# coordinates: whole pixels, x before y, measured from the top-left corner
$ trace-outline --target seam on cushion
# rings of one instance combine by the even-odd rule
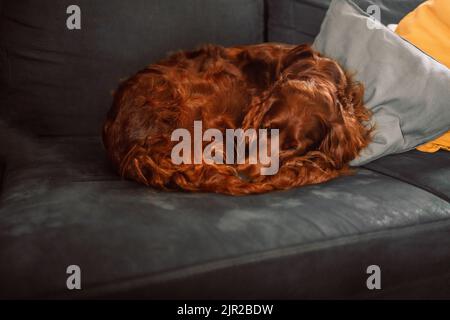
[[[8,53],[5,45],[1,36],[2,31],[1,28],[1,21],[5,18],[4,13],[4,9],[6,1],[0,1],[0,51],[4,52],[5,71],[6,75],[5,74],[6,87],[8,87],[11,82],[12,73],[11,66],[8,56]]]
[[[1,208],[2,199],[3,189],[3,185],[5,176],[6,168],[6,164],[0,160],[0,206]]]
[[[263,38],[263,42],[267,42],[268,40],[268,32],[269,22],[268,24],[269,18],[269,6],[268,1],[270,0],[263,0]]]
[[[256,5],[257,15],[258,15],[257,20],[258,20],[256,24],[257,28],[257,33],[258,33],[257,37],[259,42],[265,42],[266,36],[266,22],[265,18],[266,14],[265,0],[257,0],[252,2]]]
[[[3,59],[4,65],[4,82],[5,88],[2,89],[5,90],[9,90],[10,85],[12,82],[12,69],[11,64],[9,60],[9,56],[8,51],[6,47],[3,43],[0,42],[0,59],[3,55],[2,61]]]
[[[408,43],[414,47],[425,55],[427,56],[436,62],[446,67],[443,63],[437,60],[432,56],[430,55],[420,48],[415,44],[410,41],[402,36],[396,33],[394,33],[398,36],[404,41]]]
[[[226,269],[238,265],[248,265],[276,259],[283,257],[293,256],[309,252],[320,249],[321,250],[360,242],[380,238],[387,235],[390,236],[394,230],[397,236],[400,234],[404,236],[417,231],[422,232],[428,229],[433,230],[436,225],[443,227],[450,227],[450,218],[446,218],[424,223],[398,227],[377,231],[347,236],[299,245],[295,245],[287,247],[254,253],[247,254],[244,256],[220,259],[216,261],[207,262],[162,272],[139,276],[127,279],[107,281],[107,283],[94,285],[89,288],[84,288],[82,293],[71,293],[70,298],[84,297],[83,298],[114,294],[144,287],[153,284],[180,279],[185,279],[195,275],[208,273],[213,271]],[[65,292],[57,291],[46,296],[49,298],[65,296]]]
[[[364,164],[363,168],[370,171],[377,173],[381,175],[386,176],[415,187],[433,195],[448,203],[450,203],[450,197],[443,193],[434,189],[434,188],[426,186],[424,186],[411,180],[400,176],[401,175],[391,174],[383,171],[368,167]]]

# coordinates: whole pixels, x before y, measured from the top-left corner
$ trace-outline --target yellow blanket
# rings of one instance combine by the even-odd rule
[[[450,68],[450,0],[428,0],[414,10],[401,20],[395,32],[441,63]],[[420,146],[417,149],[424,152],[435,152],[441,149],[450,151],[450,130],[447,133],[435,140]]]

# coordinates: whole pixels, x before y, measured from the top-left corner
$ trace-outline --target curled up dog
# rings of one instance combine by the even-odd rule
[[[178,52],[159,62],[149,66],[121,84],[115,94],[113,104],[103,128],[103,140],[111,162],[122,176],[159,189],[214,192],[236,195],[260,193],[324,182],[349,172],[348,164],[370,141],[371,129],[365,126],[371,115],[363,104],[364,88],[342,69],[337,62],[322,56],[307,45],[262,44],[227,48],[209,45],[194,51]],[[202,132],[199,136],[196,128],[200,123]]]

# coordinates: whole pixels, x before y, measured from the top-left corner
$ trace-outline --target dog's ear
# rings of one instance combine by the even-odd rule
[[[322,58],[319,64],[322,73],[327,79],[331,79],[330,95],[334,97],[330,102],[329,110],[334,110],[332,119],[327,122],[328,132],[321,145],[321,151],[326,154],[335,161],[336,168],[341,168],[356,157],[363,148],[369,143],[370,139],[371,128],[366,127],[365,122],[370,119],[370,114],[364,106],[364,86],[357,82],[353,81],[352,77],[343,71],[337,63],[326,58]]]
[[[369,138],[369,131],[365,128],[363,124],[359,122],[357,118],[352,111],[345,110],[340,103],[341,117],[329,123],[329,129],[327,134],[321,144],[320,151],[326,154],[331,159],[333,159],[335,167],[338,169],[342,168],[349,162],[355,158],[364,147],[368,144]]]
[[[311,60],[311,58],[315,56],[316,53],[314,52],[310,46],[311,45],[303,44],[295,47],[288,52],[283,58],[281,62],[281,69],[280,71],[282,72],[287,68],[296,62],[307,59]]]

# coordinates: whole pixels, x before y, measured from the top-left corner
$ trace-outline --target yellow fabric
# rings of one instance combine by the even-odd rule
[[[450,68],[450,0],[428,0],[414,10],[401,20],[395,32],[399,35],[404,38],[441,63]],[[420,146],[417,149],[424,152],[435,152],[441,149],[450,151],[450,130],[447,133],[435,140]]]

